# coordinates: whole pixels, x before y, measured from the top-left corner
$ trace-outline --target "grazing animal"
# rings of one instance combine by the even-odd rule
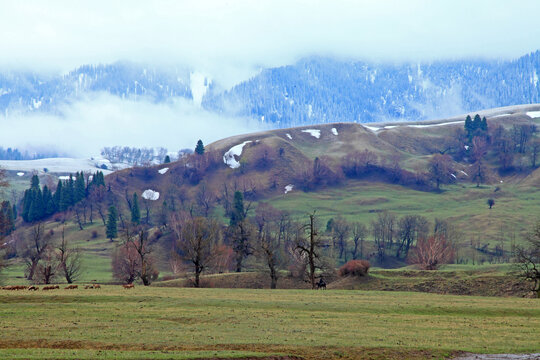
[[[27,289],[27,286],[19,285],[9,285],[1,288],[1,289],[6,290],[23,290]]]
[[[55,286],[51,286],[53,285],[49,286],[45,286],[41,289],[44,291],[51,290],[55,289]]]
[[[93,287],[95,289],[101,289],[101,286],[99,284],[95,284],[94,282]]]
[[[326,290],[326,282],[322,279],[324,278],[320,278],[319,282],[317,284],[317,289]]]
[[[87,285],[86,284],[85,289],[94,289],[94,286],[92,285]]]
[[[123,288],[127,289],[131,289],[134,288],[134,284],[125,284],[124,283]]]
[[[30,291],[34,291],[39,290],[39,287],[37,286],[31,285],[33,286],[28,287],[29,292]]]
[[[78,289],[78,285],[71,284],[71,285],[66,286],[64,289]]]

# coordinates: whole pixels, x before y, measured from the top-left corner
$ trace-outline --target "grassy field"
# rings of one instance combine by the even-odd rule
[[[118,286],[106,286],[100,290],[58,290],[50,292],[0,292],[0,358],[139,358],[211,358],[286,355],[315,359],[360,358],[372,359],[445,358],[462,351],[485,353],[510,353],[539,351],[540,343],[537,332],[540,327],[540,301],[533,299],[445,296],[420,293],[347,291],[204,289],[151,288],[138,287],[128,291]]]
[[[399,216],[415,214],[425,216],[432,222],[436,218],[448,220],[462,231],[462,245],[470,244],[471,239],[490,244],[491,249],[503,239],[506,249],[510,249],[510,240],[515,235],[516,243],[520,243],[525,233],[531,229],[534,223],[540,219],[540,188],[498,184],[500,190],[495,191],[495,186],[458,185],[445,186],[442,193],[420,191],[396,185],[363,181],[347,181],[346,185],[307,193],[298,190],[269,199],[268,202],[280,209],[289,211],[298,216],[304,216],[316,209],[323,227],[328,219],[342,216],[350,221],[360,221],[367,225],[376,218],[378,212],[387,210]],[[496,205],[490,210],[486,204],[488,198],[495,198]]]

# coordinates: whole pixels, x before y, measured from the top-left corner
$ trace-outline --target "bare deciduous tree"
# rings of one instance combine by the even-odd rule
[[[516,258],[520,271],[520,277],[531,285],[529,289],[534,293],[537,298],[540,298],[540,221],[529,235],[528,233],[527,239],[528,247],[516,247]]]
[[[65,226],[62,226],[61,241],[58,247],[58,255],[59,265],[67,282],[70,284],[77,279],[81,271],[82,255],[79,248],[71,249],[65,237]]]
[[[436,270],[442,264],[450,263],[454,257],[454,248],[450,242],[443,236],[439,235],[433,235],[426,238],[419,238],[410,259],[411,263],[418,265],[421,269],[428,270]]]
[[[316,271],[323,268],[321,249],[325,244],[318,231],[316,221],[315,212],[309,215],[309,222],[299,227],[295,240],[296,249],[303,260],[305,264],[310,285],[312,286],[312,290],[316,288]]]
[[[47,250],[51,246],[52,236],[50,233],[45,233],[44,223],[40,222],[32,226],[27,233],[26,238],[21,245],[21,247],[18,252],[21,257],[25,259],[26,265],[26,274],[28,280],[33,280],[37,266]]]
[[[215,220],[202,217],[195,218],[188,218],[184,220],[177,219],[170,223],[177,237],[177,248],[180,252],[183,259],[191,263],[193,267],[195,277],[194,286],[200,287],[200,276],[207,268],[211,266],[213,259],[216,254],[214,250],[220,239],[220,226]]]
[[[435,154],[430,160],[428,166],[428,171],[430,175],[432,181],[435,182],[437,190],[440,190],[440,185],[447,183],[452,179],[451,175],[452,171],[452,161],[450,156],[448,155]]]
[[[352,237],[354,245],[352,252],[352,256],[354,260],[364,257],[364,250],[363,245],[368,233],[367,227],[363,224],[358,222],[352,223]]]

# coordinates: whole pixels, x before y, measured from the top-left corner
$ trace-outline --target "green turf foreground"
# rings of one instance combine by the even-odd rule
[[[312,359],[363,358],[369,359],[446,358],[459,351],[486,353],[507,353],[532,352],[540,350],[540,301],[533,299],[455,296],[403,292],[349,291],[206,289],[137,287],[128,291],[118,286],[104,286],[99,290],[57,290],[49,292],[0,291],[0,358],[52,358],[65,359],[118,358],[133,359],[240,358],[267,357],[271,355],[289,355]]]

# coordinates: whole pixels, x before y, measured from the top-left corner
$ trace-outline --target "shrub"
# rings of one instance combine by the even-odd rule
[[[365,260],[350,260],[339,269],[339,276],[343,277],[346,276],[366,276],[369,270],[370,266],[369,261]]]
[[[98,238],[98,231],[94,230],[93,230],[91,234],[91,238],[94,239]]]

